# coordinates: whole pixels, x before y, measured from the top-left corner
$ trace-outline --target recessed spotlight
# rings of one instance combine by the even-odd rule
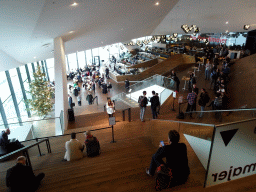
[[[227,20],[226,24],[230,23],[228,22]]]
[[[72,34],[70,33],[74,33],[74,31],[70,31],[69,33]]]
[[[159,4],[159,2],[157,2],[154,4],[158,6]]]
[[[35,56],[34,59],[36,58]]]
[[[71,6],[77,6],[78,5],[75,1],[72,5],[71,3]]]
[[[246,24],[248,25],[244,25],[244,30],[248,30],[250,27],[250,25]]]

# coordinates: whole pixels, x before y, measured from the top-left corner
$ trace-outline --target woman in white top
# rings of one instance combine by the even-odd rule
[[[113,117],[113,113],[115,112],[114,107],[114,103],[110,100],[112,99],[108,98],[108,102],[106,104],[106,109],[109,116],[109,117]]]

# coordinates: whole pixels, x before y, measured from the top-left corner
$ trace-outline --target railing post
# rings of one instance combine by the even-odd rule
[[[128,109],[128,114],[129,122],[131,122],[131,108]]]
[[[114,139],[114,133],[113,124],[112,126],[112,139],[111,143],[115,143],[116,141]]]
[[[48,153],[51,153],[51,149],[50,145],[49,138],[46,140],[47,150],[48,148]]]
[[[39,144],[36,146],[38,146],[39,156],[42,156]],[[36,142],[38,142],[38,138],[36,138]]]
[[[125,110],[122,111],[123,115],[123,121],[125,121]]]
[[[26,158],[26,165],[31,167],[32,168],[31,162],[29,156],[27,149],[26,151],[23,151],[23,153]]]

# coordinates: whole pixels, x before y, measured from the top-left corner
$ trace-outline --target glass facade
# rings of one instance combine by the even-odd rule
[[[0,72],[0,89],[5,91],[0,92],[0,105],[1,109],[0,122],[0,128],[9,127],[9,125],[3,125],[6,121],[8,124],[13,123],[17,123],[27,121],[31,116],[35,117],[33,113],[27,108],[25,100],[28,99],[33,99],[29,92],[30,90],[29,83],[35,79],[33,75],[40,65],[42,72],[46,73],[46,78],[50,80],[50,81],[54,81],[55,77],[54,72],[54,58],[51,58],[44,61],[29,63],[18,68],[11,69],[6,72],[4,71]],[[119,56],[120,52],[127,51],[125,47],[122,50],[120,49],[121,43],[117,43],[115,44],[106,46],[87,50],[79,52],[66,55],[66,65],[67,71],[74,70],[78,67],[83,69],[86,65],[90,65],[94,63],[94,58],[99,56],[101,61],[107,62],[111,55]],[[8,77],[11,83],[10,86],[8,82]],[[15,124],[16,127],[19,124]]]

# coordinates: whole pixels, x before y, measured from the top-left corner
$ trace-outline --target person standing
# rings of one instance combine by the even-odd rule
[[[109,116],[109,117],[113,117],[114,112],[115,112],[114,108],[115,108],[113,100],[112,102],[110,98],[106,98],[108,99],[108,102],[106,104],[106,110]]]
[[[95,82],[93,82],[92,85],[92,90],[95,96]]]
[[[155,91],[152,91],[152,93],[153,97],[150,98],[151,106],[152,113],[153,119],[156,119],[158,115],[157,116],[157,112],[156,109],[157,111],[157,106],[160,105],[159,97],[157,95],[156,97]]]
[[[37,190],[39,186],[41,181],[45,176],[45,174],[43,173],[41,173],[36,176],[35,176],[31,167],[30,166],[26,166],[26,158],[23,156],[21,156],[17,158],[17,164],[13,167],[7,170],[6,179],[6,184],[10,191],[15,192],[25,191],[28,192],[33,192]]]
[[[188,103],[187,107],[186,112],[190,112],[190,117],[192,117],[192,113],[191,112],[193,109],[193,105],[195,101],[196,97],[196,94],[193,89],[192,92],[188,94],[187,98],[188,102]]]
[[[205,80],[210,80],[211,66],[210,61],[209,63],[209,59],[208,58],[206,63],[205,70]]]
[[[130,84],[128,79],[126,79],[125,82],[125,88],[128,93],[129,89]]]
[[[68,97],[69,105],[70,109],[73,109],[73,105],[72,102],[73,104],[72,98],[69,94]]]
[[[89,93],[86,98],[86,100],[87,100],[89,105],[93,104],[92,103],[93,97],[91,93],[89,91]]]
[[[199,118],[202,118],[204,109],[205,109],[206,104],[210,101],[210,98],[208,94],[204,88],[203,89],[202,87],[200,96],[199,101],[199,103],[198,103],[201,108],[201,112],[199,116]]]
[[[78,104],[78,106],[81,106],[81,95],[79,94],[77,98]]]
[[[108,66],[105,70],[107,80],[108,78],[109,80],[109,70]]]
[[[143,96],[140,96],[138,101],[140,108],[140,118],[142,122],[145,122],[144,118],[146,107],[146,106],[148,103],[148,101],[146,95],[147,94],[146,91],[143,91]]]

